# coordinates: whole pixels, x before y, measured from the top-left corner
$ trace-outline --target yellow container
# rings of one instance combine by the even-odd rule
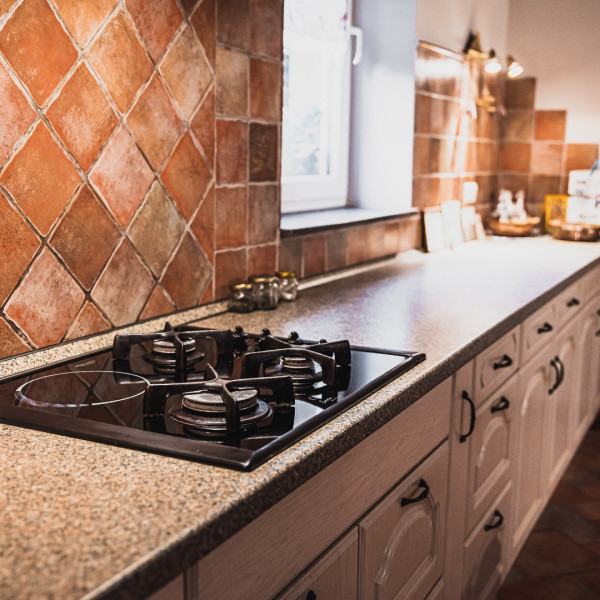
[[[554,219],[559,219],[564,220],[566,214],[567,204],[569,196],[568,195],[554,194],[545,194],[545,229],[547,233],[551,233],[550,221]]]

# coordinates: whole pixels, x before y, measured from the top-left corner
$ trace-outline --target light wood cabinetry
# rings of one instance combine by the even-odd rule
[[[448,458],[448,446],[445,442],[435,453],[420,465],[371,510],[359,523],[360,554],[359,563],[360,598],[364,600],[374,600],[410,598],[416,600],[424,599],[442,574],[443,536],[445,526]]]

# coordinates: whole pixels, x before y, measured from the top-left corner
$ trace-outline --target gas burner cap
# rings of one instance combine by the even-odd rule
[[[206,390],[184,393],[182,399],[182,406],[187,409],[196,413],[225,413],[226,409],[223,399],[219,393]],[[231,393],[236,400],[241,411],[250,409],[257,405],[258,390],[252,388],[231,391]]]
[[[174,356],[176,353],[176,349],[175,345],[172,340],[164,339],[158,339],[153,341],[153,351],[159,354],[162,354]],[[183,348],[186,353],[193,353],[195,350],[195,339],[182,339]]]

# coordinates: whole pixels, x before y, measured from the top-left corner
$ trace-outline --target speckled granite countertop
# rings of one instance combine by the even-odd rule
[[[297,302],[281,305],[276,311],[237,315],[227,313],[210,318],[202,324],[225,326],[242,325],[249,331],[267,326],[276,334],[284,335],[294,328],[304,337],[349,338],[353,344],[426,352],[426,361],[250,474],[0,424],[0,599],[140,598],[157,589],[428,391],[600,260],[600,244],[581,244],[555,241],[548,238],[518,239],[492,238],[433,255],[409,252],[392,261],[370,267],[357,274],[303,289]],[[0,362],[0,377],[73,352],[70,346]],[[80,342],[77,350],[106,346],[106,336]],[[205,312],[188,313],[188,319],[205,316]]]

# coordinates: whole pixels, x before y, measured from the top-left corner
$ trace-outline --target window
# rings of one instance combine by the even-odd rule
[[[284,19],[284,72],[282,150],[282,211],[289,212],[329,208],[346,205],[348,186],[348,154],[349,150],[351,35],[356,32],[350,26],[350,0],[285,0]]]

